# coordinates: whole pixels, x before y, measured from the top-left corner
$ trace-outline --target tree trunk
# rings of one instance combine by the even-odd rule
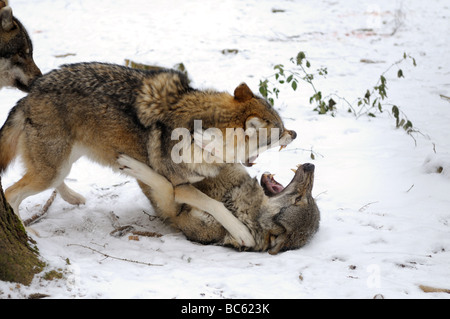
[[[12,209],[6,201],[1,184],[0,178],[0,280],[21,283],[29,286],[35,274],[42,271],[44,264],[39,258],[37,248],[31,246],[30,240],[21,222]]]

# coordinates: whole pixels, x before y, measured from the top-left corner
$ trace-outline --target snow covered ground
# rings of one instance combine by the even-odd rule
[[[74,207],[57,197],[46,217],[33,226],[42,236],[36,239],[42,257],[48,264],[46,271],[56,270],[64,275],[62,279],[46,280],[39,274],[29,287],[0,281],[0,298],[25,298],[34,293],[42,293],[54,298],[373,298],[376,294],[388,298],[450,298],[450,293],[423,293],[419,285],[450,289],[450,102],[439,95],[450,96],[450,4],[444,0],[430,2],[381,0],[376,3],[355,0],[285,1],[180,0],[162,1],[135,0],[125,1],[88,0],[70,1],[43,0],[39,1],[10,0],[15,14],[26,26],[34,42],[36,62],[44,73],[65,63],[85,61],[100,61],[124,64],[124,59],[170,67],[181,62],[186,66],[195,87],[217,89],[232,92],[237,85],[244,81],[257,93],[259,80],[272,74],[274,64],[285,64],[300,51],[305,51],[314,68],[327,67],[329,75],[315,84],[324,94],[337,93],[353,102],[376,83],[381,73],[406,53],[416,58],[417,68],[408,63],[401,66],[406,78],[398,80],[396,70],[387,74],[389,103],[396,104],[425,136],[415,135],[417,143],[402,130],[395,129],[395,120],[386,112],[375,118],[362,117],[355,119],[341,103],[335,117],[318,115],[309,104],[310,88],[302,83],[296,92],[283,88],[277,104],[288,128],[296,130],[300,137],[283,152],[271,151],[261,155],[251,172],[255,177],[267,170],[277,174],[278,182],[289,183],[294,165],[310,161],[310,149],[315,152],[316,177],[314,191],[322,215],[320,231],[306,247],[274,256],[264,253],[240,253],[228,248],[195,244],[154,217],[150,206],[134,181],[83,159],[74,165],[67,183],[87,198],[86,206]],[[163,234],[160,238],[139,237],[139,241],[113,237],[111,212],[118,216],[120,224]],[[8,111],[23,94],[16,90],[0,90],[0,124],[5,121]],[[27,218],[40,210],[51,194],[51,190],[25,200],[20,213]],[[23,167],[17,161],[2,178],[4,189],[20,178]],[[137,263],[108,258],[98,252],[114,257],[141,262]],[[222,54],[225,49],[238,49],[237,54]],[[362,63],[363,58],[377,63]]]

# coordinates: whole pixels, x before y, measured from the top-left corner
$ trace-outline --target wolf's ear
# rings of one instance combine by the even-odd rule
[[[11,7],[8,6],[3,8],[0,11],[0,16],[1,26],[4,31],[10,31],[14,27],[12,11]]]
[[[236,100],[240,102],[244,102],[249,100],[254,97],[253,93],[250,89],[245,83],[241,83],[235,90],[234,92],[234,96]]]

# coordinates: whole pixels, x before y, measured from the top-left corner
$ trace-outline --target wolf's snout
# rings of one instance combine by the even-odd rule
[[[40,68],[36,66],[35,71],[34,69],[34,73],[35,77],[39,77],[43,75],[40,69],[38,69]]]
[[[315,168],[315,165],[310,163],[306,163],[302,165],[303,171],[306,172],[314,172]]]
[[[287,132],[290,134],[290,135],[293,141],[295,138],[296,140],[297,134],[295,131],[291,130]]]
[[[279,145],[281,145],[280,151],[285,148],[289,144],[297,137],[297,133],[295,131],[291,130],[284,130],[284,131],[279,141]]]
[[[30,65],[27,73],[29,78],[29,82],[31,82],[37,78],[38,77],[42,76],[42,73],[38,66],[36,65],[32,59],[29,62]]]

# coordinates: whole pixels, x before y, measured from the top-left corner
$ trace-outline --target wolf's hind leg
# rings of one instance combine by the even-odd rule
[[[81,195],[71,189],[63,182],[63,183],[56,188],[56,189],[62,198],[67,202],[73,205],[83,205],[86,203],[86,199]]]
[[[123,173],[124,173],[135,178],[150,188],[149,193],[153,205],[155,205],[159,208],[159,212],[166,217],[172,218],[176,216],[177,212],[177,205],[175,202],[173,185],[163,176],[159,174],[147,165],[126,155],[120,155],[117,160]],[[148,194],[141,184],[141,187],[146,195]]]
[[[5,191],[5,196],[7,200],[13,209],[16,214],[20,217],[19,211],[19,207],[21,202],[28,197],[39,193],[51,187],[51,180],[47,180],[39,175],[27,172],[20,180],[10,187]]]

